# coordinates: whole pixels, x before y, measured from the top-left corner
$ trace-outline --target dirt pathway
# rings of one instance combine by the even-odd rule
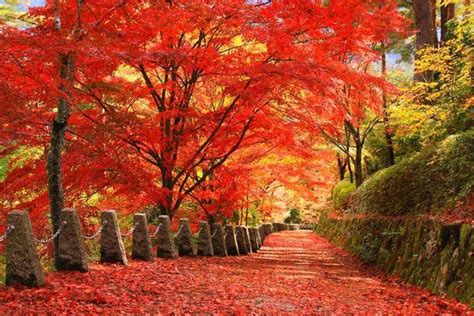
[[[472,313],[466,306],[431,295],[425,290],[403,284],[395,278],[389,278],[364,266],[343,251],[309,231],[289,231],[270,235],[258,254],[242,257],[164,260],[158,259],[151,263],[132,262],[128,267],[109,265],[92,265],[90,273],[52,273],[47,276],[47,287],[40,289],[0,289],[0,315],[11,314],[42,313],[57,314],[61,313],[82,314],[104,313],[111,314],[120,313],[205,314],[335,314],[347,313],[380,314],[463,314]]]

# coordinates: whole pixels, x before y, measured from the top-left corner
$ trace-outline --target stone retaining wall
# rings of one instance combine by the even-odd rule
[[[323,215],[316,227],[316,232],[361,258],[365,262],[376,265],[386,273],[399,275],[402,279],[410,283],[424,287],[436,294],[446,293],[449,297],[453,297],[474,307],[474,230],[472,226],[467,224],[452,224],[448,225],[432,220],[399,220],[377,219],[331,219]]]

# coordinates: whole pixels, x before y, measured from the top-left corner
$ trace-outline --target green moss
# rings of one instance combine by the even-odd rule
[[[356,189],[355,184],[346,179],[341,181],[337,184],[333,190],[332,197],[334,204],[335,208],[343,208],[347,206],[348,200],[352,192],[353,193]]]
[[[466,245],[470,238],[472,229],[470,225],[466,224],[464,224],[461,226],[460,233],[460,239],[459,244],[461,252],[464,252]]]
[[[398,220],[376,219],[330,219],[323,215],[316,227],[317,232],[366,262],[374,264],[387,273],[398,275],[407,282],[425,287],[435,294],[445,294],[473,306],[474,280],[472,276],[474,265],[471,254],[474,250],[474,238],[471,225],[443,225],[440,221],[430,220]]]
[[[8,157],[2,157],[4,158],[0,158],[0,181],[3,181],[5,178],[7,170],[8,162]]]
[[[1,255],[0,256],[0,285],[1,285],[5,284],[6,270],[6,258],[3,254]]]
[[[383,170],[375,174],[364,183],[355,193],[355,200],[356,210],[361,213],[378,213],[389,215],[419,214],[437,210],[442,210],[452,207],[459,201],[463,201],[469,193],[473,191],[474,185],[474,140],[474,130],[465,133],[451,136],[437,146],[428,148],[408,159],[404,160],[392,167]]]

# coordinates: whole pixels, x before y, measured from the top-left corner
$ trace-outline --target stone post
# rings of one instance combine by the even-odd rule
[[[59,271],[75,271],[88,272],[88,257],[85,246],[80,220],[76,210],[74,209],[63,209],[61,212],[60,217],[62,225],[62,229],[58,237],[58,252],[56,264],[56,269]]]
[[[108,210],[101,213],[101,222],[103,226],[101,233],[100,243],[100,247],[101,263],[116,263],[126,265],[128,264],[128,262],[120,230],[118,223],[116,212],[112,210]]]
[[[248,232],[249,232],[251,248],[254,253],[256,253],[258,249],[257,238],[256,240],[255,229],[253,228],[248,228]]]
[[[6,239],[6,286],[10,286],[18,284],[27,286],[38,287],[44,285],[44,277],[35,245],[29,213],[25,211],[13,211],[8,213],[7,223],[8,227],[12,227]]]
[[[147,219],[146,214],[142,213],[134,214],[134,227],[132,240],[132,258],[137,260],[150,261],[153,259],[151,239],[149,231]]]
[[[249,230],[249,228],[244,226],[244,230],[245,242],[249,253],[252,253],[253,251],[252,243],[251,242],[251,238]]]
[[[236,237],[239,251],[240,255],[246,255],[250,252],[249,251],[247,247],[246,236],[243,226],[237,226],[236,229]]]
[[[209,224],[205,221],[201,221],[200,224],[200,230],[198,236],[198,253],[197,251],[198,256],[213,256],[214,254],[211,237],[210,229]]]
[[[226,233],[225,237],[225,241],[227,252],[227,254],[232,256],[236,256],[240,255],[239,250],[239,249],[236,237],[236,231],[234,226],[232,225],[226,225],[225,229]]]
[[[255,228],[255,232],[257,240],[258,248],[259,249],[261,248],[263,243],[259,228]]]
[[[256,251],[260,248],[260,244],[258,234],[258,229],[253,227],[251,229],[250,227],[251,233],[251,238],[252,244],[256,244],[255,245],[254,249],[255,248],[254,252],[258,252]]]
[[[214,252],[214,255],[219,256],[227,256],[227,252],[226,245],[224,238],[224,233],[221,224],[215,223],[213,224],[212,225],[212,244]]]
[[[259,229],[258,227],[260,237],[261,245],[262,247],[265,237],[265,229],[263,224],[259,226]]]
[[[273,226],[273,224],[269,223],[263,225],[264,227],[264,232],[265,238],[274,232],[274,228],[276,231],[276,227]]]
[[[279,232],[280,230],[280,224],[276,222],[275,222],[273,223],[272,224],[273,229],[274,227],[274,232]]]
[[[299,230],[299,225],[297,224],[290,224],[289,226],[289,230],[296,231],[294,230]]]
[[[177,234],[176,239],[178,247],[178,252],[179,256],[189,256],[194,257],[195,255],[195,250],[194,250],[192,234],[190,227],[189,222],[187,218],[182,218],[181,220],[180,218],[179,234]]]
[[[157,256],[160,258],[176,258],[177,255],[176,252],[174,241],[171,230],[171,224],[169,216],[165,215],[160,215],[159,220],[160,228],[158,232],[158,242]]]

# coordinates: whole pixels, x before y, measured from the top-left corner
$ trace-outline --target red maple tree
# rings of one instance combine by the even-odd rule
[[[349,85],[360,91],[372,94],[366,87],[367,80],[377,80],[345,62],[341,56],[353,56],[375,60],[374,46],[399,28],[400,20],[395,1],[350,0],[346,1],[276,1],[252,3],[244,0],[188,1],[129,1],[105,0],[83,5],[82,1],[48,1],[45,7],[30,10],[28,16],[34,23],[27,30],[3,27],[0,34],[1,54],[0,74],[4,79],[0,85],[0,113],[2,155],[14,153],[7,178],[0,187],[2,209],[23,208],[30,210],[36,219],[44,218],[49,205],[45,161],[50,148],[51,122],[57,115],[58,99],[69,104],[65,145],[62,151],[62,178],[66,205],[77,207],[110,207],[131,212],[152,205],[157,212],[173,217],[185,201],[215,201],[211,211],[226,208],[226,214],[244,199],[246,183],[250,183],[243,163],[255,161],[258,154],[292,148],[292,154],[306,160],[303,138],[302,134],[316,131],[303,116],[309,113],[313,119],[332,117],[335,125],[344,117],[344,105],[337,100],[341,85]],[[71,56],[73,75],[70,81],[60,75],[64,64],[58,56]]]

